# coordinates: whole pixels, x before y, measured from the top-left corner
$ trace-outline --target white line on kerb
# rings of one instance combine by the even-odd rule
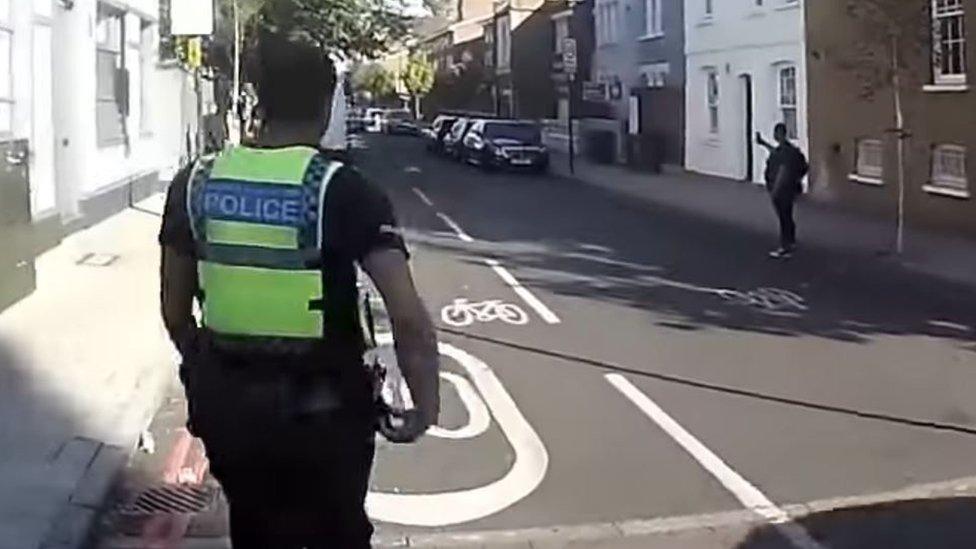
[[[794,522],[786,512],[770,500],[758,489],[740,475],[678,423],[660,407],[623,376],[619,374],[605,374],[606,380],[633,403],[673,439],[730,492],[748,509],[769,521],[798,549],[826,549],[818,542],[801,526]]]
[[[561,322],[558,316],[533,294],[520,283],[506,268],[502,267],[498,261],[494,259],[485,259],[484,262],[507,284],[512,288],[514,292],[526,302],[526,304],[533,308],[546,323],[553,324],[557,324]]]
[[[421,201],[425,203],[427,206],[432,207],[434,206],[433,202],[427,196],[423,191],[416,187],[411,188],[415,194],[419,197]]]

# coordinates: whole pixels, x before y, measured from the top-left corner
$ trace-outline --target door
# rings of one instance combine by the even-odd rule
[[[753,103],[753,84],[751,75],[743,74],[740,78],[742,85],[744,103],[743,108],[744,117],[743,122],[744,134],[743,132],[744,146],[744,171],[743,180],[749,182],[754,182],[755,174],[754,168],[755,164],[754,122]]]
[[[32,292],[35,286],[35,274],[33,261],[34,249],[31,233],[31,225],[28,154],[27,140],[0,141],[0,233],[4,242],[0,249],[0,311]]]
[[[57,200],[54,165],[55,145],[53,110],[53,98],[52,5],[51,0],[35,0],[32,47],[32,120],[30,149],[31,199],[32,212],[35,218],[56,212]]]

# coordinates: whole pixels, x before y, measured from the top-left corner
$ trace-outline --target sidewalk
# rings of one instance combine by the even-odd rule
[[[91,228],[75,234],[37,260],[38,291],[0,314],[0,549],[32,549],[40,547],[74,547],[82,541],[116,473],[124,463],[156,407],[165,384],[173,381],[173,354],[158,316],[158,249],[156,239],[163,199],[158,195],[139,205],[147,211],[128,209]]]
[[[659,206],[705,217],[756,233],[758,239],[772,248],[777,242],[776,219],[765,190],[762,186],[709,176],[687,173],[664,173],[657,175],[635,172],[622,165],[598,165],[581,158],[575,160],[575,175],[570,175],[567,155],[553,151],[551,167],[553,173]],[[891,256],[895,232],[893,219],[889,222],[841,211],[826,204],[807,199],[797,203],[797,218],[801,245],[872,257],[885,256],[909,269],[957,283],[976,286],[976,242],[961,238],[910,230],[906,232],[906,252],[900,257]]]

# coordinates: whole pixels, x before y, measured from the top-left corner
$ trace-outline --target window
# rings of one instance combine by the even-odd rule
[[[709,132],[713,134],[717,134],[719,130],[719,107],[720,91],[719,87],[718,74],[715,69],[706,69],[707,99],[707,105],[709,117]]]
[[[670,71],[670,66],[668,62],[659,63],[644,65],[639,68],[641,82],[644,86],[654,88],[660,88],[665,87],[667,78]]]
[[[620,5],[618,0],[599,0],[596,6],[596,38],[598,46],[614,44],[618,42],[619,24],[619,13]]]
[[[926,186],[926,190],[956,196],[965,197],[969,196],[968,184],[966,172],[966,147],[950,144],[940,144],[933,148],[931,175],[931,184]]]
[[[712,17],[714,14],[714,0],[704,0],[704,15],[707,17]]]
[[[658,36],[663,35],[663,27],[662,0],[645,0],[646,12],[646,36]]]
[[[795,66],[787,66],[779,69],[778,90],[778,104],[781,114],[782,121],[787,126],[787,134],[790,139],[797,139],[798,135],[797,83],[797,70]]]
[[[494,25],[489,25],[484,27],[484,41],[486,45],[484,59],[484,66],[491,69],[494,65],[495,53],[494,39],[495,33]]]
[[[121,83],[123,36],[123,13],[100,4],[98,10],[96,33],[96,128],[98,144],[104,146],[119,144],[123,141],[125,132],[123,115],[117,97],[117,91]]]
[[[869,138],[857,139],[856,148],[855,173],[859,178],[858,181],[865,182],[880,183],[883,175],[883,144],[881,140]]]
[[[966,84],[966,45],[963,0],[933,0],[932,8],[933,28],[932,46],[933,64],[933,78],[935,84]]]
[[[12,55],[13,33],[10,5],[9,0],[0,0],[0,135],[12,132],[13,128],[13,111],[14,107],[13,90],[13,70]]]
[[[509,16],[506,16],[498,19],[498,27],[497,46],[498,57],[497,59],[498,67],[502,69],[508,69],[511,65],[511,29]]]

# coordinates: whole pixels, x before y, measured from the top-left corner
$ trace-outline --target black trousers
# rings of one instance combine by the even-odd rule
[[[782,192],[771,194],[773,205],[779,220],[780,232],[780,244],[783,249],[791,249],[796,246],[797,234],[796,224],[794,218],[794,207],[798,194],[794,192]]]
[[[328,411],[311,411],[302,404],[314,386],[326,384],[350,393],[350,383],[323,378],[291,375],[271,365],[257,369],[226,358],[210,356],[192,359],[182,374],[187,389],[191,429],[204,443],[214,477],[220,482],[230,506],[230,536],[234,549],[323,549],[369,549],[373,528],[363,509],[374,455],[375,420],[368,405],[370,392],[366,385],[352,400],[357,406],[344,405]],[[354,377],[354,392],[359,390],[359,377]]]

